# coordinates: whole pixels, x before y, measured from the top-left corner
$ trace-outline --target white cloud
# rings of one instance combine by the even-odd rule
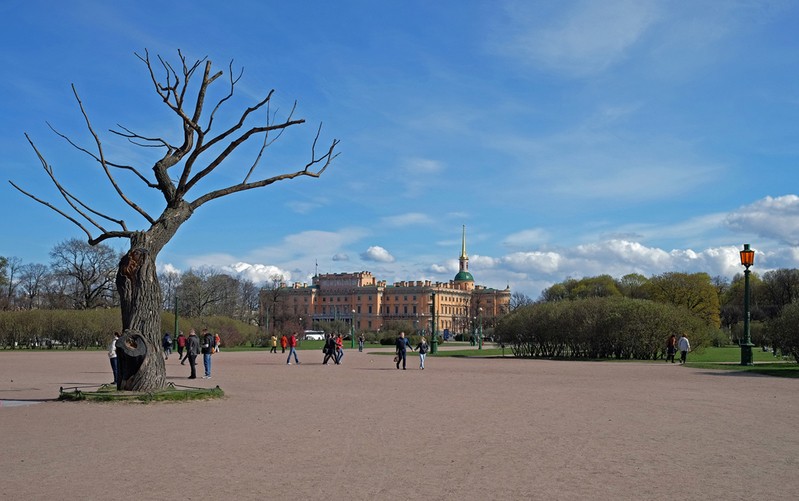
[[[497,35],[505,40],[500,49],[504,53],[526,62],[569,74],[583,76],[599,73],[624,60],[630,50],[644,35],[657,20],[658,14],[654,2],[639,0],[607,0],[600,2],[588,0],[578,2],[559,19],[548,18],[547,25],[538,25],[540,17],[538,4],[509,3],[514,10],[509,21],[515,25],[510,41],[504,33]]]
[[[543,242],[546,242],[548,238],[547,232],[542,229],[535,228],[520,231],[507,236],[503,241],[503,245],[511,248],[518,249],[540,246]]]
[[[238,262],[231,265],[219,267],[224,272],[228,272],[250,280],[256,283],[263,283],[270,282],[274,276],[280,276],[288,283],[291,279],[291,272],[272,265],[254,264]]]
[[[395,258],[385,249],[379,246],[371,246],[365,252],[361,254],[361,258],[365,261],[372,261],[386,263],[390,263],[395,261]]]
[[[157,264],[157,268],[159,273],[172,274],[182,274],[182,271],[170,263],[166,263],[162,264]]]
[[[766,238],[774,239],[793,246],[799,245],[799,196],[792,194],[776,197],[767,197],[731,213],[726,219],[726,223],[731,229],[756,235]]]

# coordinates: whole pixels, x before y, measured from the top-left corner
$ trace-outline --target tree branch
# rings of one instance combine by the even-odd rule
[[[87,113],[73,83],[72,87],[73,93],[78,103],[88,129],[95,141],[99,156],[99,161],[107,177],[111,183],[114,189],[126,204],[141,215],[151,224],[155,221],[150,215],[139,206],[127,197],[117,183],[110,171],[105,161],[103,148],[99,137],[94,130]]]
[[[290,173],[287,173],[248,183],[243,183],[212,191],[198,198],[194,201],[190,203],[190,207],[195,210],[205,203],[211,200],[234,193],[270,185],[276,182],[303,176],[318,178],[338,155],[338,153],[334,154],[334,150],[340,141],[335,139],[325,154],[318,158],[315,157],[315,148],[321,128],[321,124],[312,147],[312,158],[306,165],[304,169]],[[316,171],[311,168],[319,164],[323,164]]]

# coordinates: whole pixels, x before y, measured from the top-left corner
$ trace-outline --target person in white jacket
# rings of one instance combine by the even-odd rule
[[[108,355],[110,362],[114,379],[113,383],[115,386],[119,384],[118,369],[118,363],[116,349],[116,343],[120,336],[119,332],[114,332],[113,339],[109,345],[108,350]]]
[[[678,348],[681,353],[680,363],[685,364],[687,358],[687,354],[690,350],[690,344],[688,339],[685,334],[682,334],[677,343]]]

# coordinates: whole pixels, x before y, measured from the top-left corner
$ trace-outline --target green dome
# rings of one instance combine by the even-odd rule
[[[461,271],[455,276],[454,281],[474,281],[472,274],[467,271]]]

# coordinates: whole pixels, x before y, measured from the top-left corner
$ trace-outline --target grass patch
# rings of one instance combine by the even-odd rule
[[[164,401],[182,401],[201,400],[224,397],[224,392],[220,387],[206,388],[176,387],[172,382],[165,389],[149,392],[117,391],[113,385],[102,385],[95,391],[86,391],[80,388],[67,389],[61,388],[58,400],[67,401],[80,401],[111,402],[122,401],[146,403]]]

